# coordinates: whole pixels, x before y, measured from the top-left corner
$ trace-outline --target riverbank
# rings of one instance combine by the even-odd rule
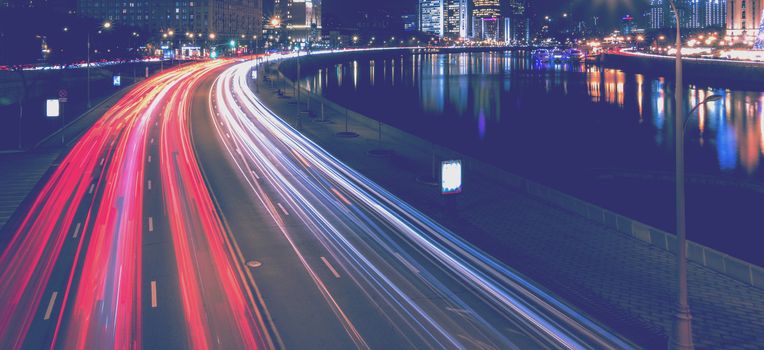
[[[358,55],[351,54],[303,56],[300,60],[303,83],[322,96],[365,115],[430,141],[459,151],[487,163],[669,232],[675,229],[673,181],[663,175],[673,173],[673,84],[669,79],[638,72],[627,73],[619,70],[581,64],[537,63],[526,53],[490,53],[436,54]],[[686,142],[688,189],[688,237],[699,243],[764,267],[764,256],[760,251],[758,208],[764,205],[764,195],[759,190],[764,183],[764,118],[764,93],[685,83],[685,111],[710,94],[724,95],[723,100],[700,108],[695,116],[689,119]],[[296,59],[281,64],[282,71],[292,78],[296,77]]]
[[[683,62],[684,78],[689,82],[704,84],[714,84],[719,82],[730,83],[742,89],[760,90],[764,79],[764,63],[741,61],[684,57]],[[675,68],[675,57],[624,52],[622,53],[606,53],[601,56],[600,62],[604,67],[621,69],[627,71],[645,71],[665,76],[669,80],[673,80]]]
[[[381,142],[376,121],[313,95],[308,109],[304,91],[302,104],[297,104],[288,82],[261,83],[258,87],[259,95],[268,106],[324,148],[382,186],[477,246],[542,285],[585,312],[646,348],[664,348],[674,312],[674,259],[671,241],[657,230],[508,173],[450,149],[439,147],[408,133],[383,124]],[[697,348],[761,347],[764,343],[756,336],[764,331],[764,291],[721,274],[707,266],[692,262],[690,266],[690,300],[694,313]],[[465,191],[457,196],[443,197],[435,187],[418,182],[417,178],[430,174],[432,161],[450,159],[463,159]],[[381,158],[373,157],[368,153],[376,149],[392,149],[395,155]],[[355,138],[337,137],[345,130],[358,134]],[[697,259],[705,252],[691,249],[691,255]],[[279,97],[275,93],[280,86],[287,96]],[[664,249],[658,246],[660,236],[664,239]],[[322,115],[331,122],[321,124]],[[752,320],[740,323],[746,316]]]

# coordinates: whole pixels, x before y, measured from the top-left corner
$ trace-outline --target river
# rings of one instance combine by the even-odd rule
[[[674,142],[673,81],[650,72],[636,72],[582,64],[537,63],[524,51],[502,52],[402,55],[357,59],[339,56],[335,62],[304,67],[305,82],[316,92],[351,109],[439,144],[564,191],[670,232],[674,232],[673,155]],[[731,88],[724,81],[711,84],[686,84],[685,111],[712,94],[722,95],[722,99],[699,108],[689,121],[686,139],[688,238],[764,267],[761,215],[764,210],[764,83],[761,92]]]

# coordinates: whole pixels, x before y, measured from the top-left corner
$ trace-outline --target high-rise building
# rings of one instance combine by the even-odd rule
[[[682,19],[684,23],[683,22],[682,28],[696,29],[705,27],[705,25],[702,21],[704,17],[701,12],[705,10],[704,5],[703,7],[700,0],[685,0],[682,5],[682,11],[684,15]]]
[[[444,35],[443,28],[444,19],[443,12],[443,0],[419,0],[419,25],[420,31],[440,36]]]
[[[727,0],[678,0],[676,3],[680,16],[682,28],[693,29],[698,29],[716,27],[724,27],[727,19]],[[650,7],[647,15],[650,29],[662,29],[675,27],[675,16],[673,10],[670,6],[668,0],[650,0]],[[728,0],[732,2],[742,0]]]
[[[727,0],[726,33],[727,39],[736,42],[746,43],[752,45],[759,31],[759,26],[762,21],[762,11],[764,11],[764,0]]]
[[[502,25],[502,38],[506,44],[526,44],[530,42],[530,17],[528,11],[528,5],[527,0],[507,0],[504,4],[502,11],[505,14]]]
[[[77,0],[5,0],[0,2],[0,7],[21,8],[37,8],[46,9],[64,12],[74,12]]]
[[[468,3],[467,0],[443,0],[443,9],[444,17],[443,24],[444,26],[443,31],[443,35],[453,38],[466,38],[468,35],[468,14],[467,7]]]
[[[287,29],[289,35],[297,40],[311,40],[319,37],[322,27],[322,0],[274,0],[274,16],[280,20],[281,26]]]
[[[649,29],[661,29],[666,27],[666,5],[666,0],[650,0],[649,21]]]
[[[181,40],[186,36],[193,34],[200,38],[213,38],[220,39],[239,38],[243,35],[248,38],[262,33],[262,0],[206,0],[184,1],[160,0],[135,0],[128,2],[123,2],[111,0],[78,0],[78,13],[83,16],[112,21],[118,25],[134,26],[155,32],[171,33]]]
[[[724,28],[726,22],[727,0],[705,0],[705,27],[717,27]]]
[[[406,14],[401,16],[403,26],[403,30],[407,32],[414,31],[418,30],[418,19],[417,21],[418,16],[414,14]]]
[[[479,40],[500,40],[500,33],[501,4],[500,0],[472,0],[472,37]]]

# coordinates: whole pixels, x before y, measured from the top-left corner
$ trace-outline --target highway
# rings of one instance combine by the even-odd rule
[[[210,74],[228,62],[214,61],[170,70],[140,84],[100,119],[76,144],[61,162],[39,194],[21,225],[12,232],[0,258],[0,349],[32,348],[100,349],[161,348],[270,348],[270,341],[242,270],[233,258],[220,220],[213,208],[190,145],[187,125],[189,97],[201,78]]]
[[[3,237],[0,263],[0,348],[5,349],[155,349],[257,349],[266,348],[325,349],[423,349],[632,348],[631,344],[592,321],[414,209],[326,152],[264,106],[252,92],[254,61],[217,60],[173,68],[138,85],[102,117],[69,151],[40,191],[22,223]]]
[[[251,270],[273,321],[272,328],[278,344],[292,348],[369,348],[631,348],[629,344],[557,300],[353,170],[306,138],[262,104],[252,92],[251,74],[257,63],[247,62],[228,69],[217,78],[206,97],[199,91],[193,108],[192,131],[202,167],[218,206],[242,251],[242,262],[254,260],[263,265]]]

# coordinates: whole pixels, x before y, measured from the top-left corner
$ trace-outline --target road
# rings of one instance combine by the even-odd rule
[[[251,73],[256,63],[249,62],[227,69],[209,86],[203,84],[193,103],[192,134],[202,168],[218,207],[242,253],[242,262],[257,261],[261,266],[250,269],[270,316],[277,343],[288,348],[584,348],[630,348],[629,344],[587,319],[384,190],[327,153],[265,107],[252,92]]]
[[[32,348],[99,349],[115,348],[224,349],[292,348],[302,349],[433,348],[511,349],[530,348],[630,348],[630,344],[575,311],[331,156],[262,105],[251,91],[253,62],[218,60],[171,69],[137,86],[99,120],[75,145],[42,188],[22,223],[1,238],[0,275],[0,349]]]
[[[114,348],[268,348],[270,340],[241,268],[232,257],[222,223],[214,210],[191,148],[187,125],[189,96],[202,77],[212,74],[228,62],[216,61],[173,69],[140,84],[104,115],[77,143],[62,161],[40,193],[20,226],[6,236],[0,262],[0,349],[32,348],[101,349]]]

